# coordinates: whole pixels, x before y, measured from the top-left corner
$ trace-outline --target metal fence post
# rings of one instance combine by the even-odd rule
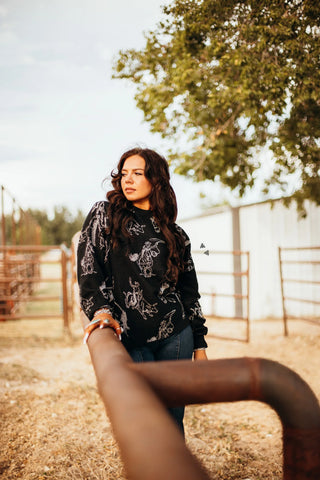
[[[284,335],[288,337],[287,317],[286,309],[285,305],[284,288],[283,274],[282,263],[281,247],[279,245],[278,250],[279,263],[280,279],[281,292],[282,304],[283,315]]]
[[[62,245],[60,248],[61,254],[61,260],[62,280],[62,284],[63,308],[63,312],[64,328],[69,331],[69,319],[68,298],[68,285],[67,274],[68,276],[67,269],[67,257],[65,249]]]

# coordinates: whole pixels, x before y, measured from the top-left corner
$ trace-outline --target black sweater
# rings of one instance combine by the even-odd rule
[[[112,249],[110,245],[110,237],[107,233],[108,219],[108,201],[95,203],[85,220],[80,236],[78,250],[78,279],[80,290],[80,304],[88,318],[92,320],[95,311],[103,307],[108,308],[113,316],[123,327],[122,341],[125,347],[129,349],[160,341],[182,331],[187,325],[191,324],[194,337],[194,349],[207,347],[204,337],[207,331],[199,302],[198,284],[191,254],[190,240],[185,232],[177,224],[176,227],[185,240],[184,271],[180,273],[177,285],[174,286],[165,280],[166,260],[168,253],[167,245],[151,211],[132,207],[132,220],[127,227],[131,237],[128,247],[118,251]]]

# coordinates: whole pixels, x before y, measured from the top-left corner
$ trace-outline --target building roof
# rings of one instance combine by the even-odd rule
[[[284,200],[284,198],[290,198],[288,197],[278,197],[278,198],[262,200],[262,201],[255,202],[244,204],[240,204],[236,206],[227,205],[223,205],[214,207],[210,207],[206,209],[202,212],[198,214],[192,216],[179,219],[179,222],[182,222],[196,219],[223,213],[238,208],[244,208],[256,205],[270,203],[270,204]]]

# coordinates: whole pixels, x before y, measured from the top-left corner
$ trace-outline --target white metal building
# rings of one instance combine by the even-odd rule
[[[241,250],[250,252],[250,316],[251,320],[272,317],[282,317],[282,302],[278,247],[309,247],[320,246],[320,208],[310,202],[306,203],[307,218],[299,218],[294,201],[287,209],[279,199],[234,208],[228,207],[220,207],[208,210],[199,216],[180,220],[179,224],[184,228],[190,237],[193,251],[198,251],[193,255],[198,275],[200,291],[207,293],[241,293],[246,287],[235,277],[224,275],[205,275],[203,271],[237,271],[245,269],[245,265],[235,265],[233,255],[217,254],[207,251],[226,251]],[[237,301],[224,297],[203,295],[201,301],[205,315],[237,316]],[[316,280],[320,282],[320,264],[296,264],[283,265],[284,277],[293,279]],[[287,282],[284,286],[286,296],[320,301],[320,284],[296,283]],[[320,306],[306,302],[288,301],[286,303],[289,314],[304,316],[320,316]],[[287,259],[296,260],[320,261],[320,254],[320,250],[303,250],[283,252]]]

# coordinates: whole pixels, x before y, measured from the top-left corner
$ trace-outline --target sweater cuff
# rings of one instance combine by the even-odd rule
[[[208,346],[206,341],[205,340],[203,335],[197,336],[196,334],[194,337],[194,351],[200,349],[206,349]]]

